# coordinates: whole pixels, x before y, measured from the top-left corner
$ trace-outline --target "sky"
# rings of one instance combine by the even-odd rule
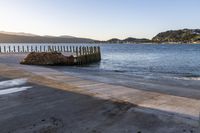
[[[199,4],[200,6],[200,0],[0,0],[0,31],[19,32],[31,33],[41,35],[52,35],[57,36],[62,35],[66,35],[96,39],[101,40],[106,40],[112,38],[118,38],[123,39],[127,37],[146,38],[151,38],[161,31],[172,30],[187,28],[200,28],[200,19],[199,15],[200,11]]]

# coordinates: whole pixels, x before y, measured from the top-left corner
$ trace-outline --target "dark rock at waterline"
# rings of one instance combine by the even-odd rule
[[[57,52],[32,52],[26,56],[24,60],[20,62],[20,64],[33,65],[74,65],[74,57],[72,56],[65,56],[61,53]]]

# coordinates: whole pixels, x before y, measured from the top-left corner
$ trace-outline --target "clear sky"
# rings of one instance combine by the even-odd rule
[[[68,35],[80,37],[84,37],[103,40],[109,39],[115,37],[119,38],[134,37],[142,38],[141,37],[151,38],[159,32],[171,29],[194,28],[200,28],[200,19],[199,15],[200,11],[200,0],[0,0],[0,31],[25,32],[42,35]]]

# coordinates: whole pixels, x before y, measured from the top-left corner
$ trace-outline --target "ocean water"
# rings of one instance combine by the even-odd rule
[[[200,45],[196,44],[191,45],[191,44],[186,45],[184,44],[179,45],[157,44],[98,44],[101,48],[102,53],[102,58],[101,62],[83,66],[55,66],[50,68],[61,71],[66,74],[100,82],[104,82],[129,87],[136,89],[140,89],[148,91],[152,91],[174,95],[189,97],[200,99]],[[10,59],[8,63],[16,61],[14,59]],[[96,44],[82,44],[90,46]],[[71,44],[58,44],[61,45],[73,45]],[[72,44],[75,45],[81,45],[79,44]],[[38,43],[33,45],[39,45]],[[45,45],[51,45],[50,43]],[[0,57],[1,63],[2,61]]]
[[[109,45],[102,45],[102,60],[99,65],[95,65],[92,67],[96,67],[101,70],[108,71],[119,72],[137,76],[152,77],[152,78],[156,76],[159,77],[163,77],[193,79],[200,79],[200,45],[146,45],[140,44],[136,45],[120,44],[118,45],[114,44]]]
[[[178,78],[195,80],[199,80],[200,76],[200,45],[183,45],[185,44],[177,45],[171,45],[163,44],[161,45],[153,44],[103,44],[99,46],[101,46],[102,56],[102,60],[100,63],[96,63],[89,65],[79,67],[78,66],[78,70],[87,70],[89,73],[90,71],[105,72],[123,74],[131,76],[137,76],[145,78]],[[75,72],[77,69],[77,67],[75,67]]]
[[[80,77],[86,79],[94,80],[94,81],[110,83],[142,90],[150,91],[168,94],[178,96],[200,99],[200,45],[183,45],[185,44],[177,45],[172,45],[140,44],[101,44],[102,56],[102,60],[100,63],[96,63],[89,65],[78,67],[55,67],[55,69],[62,71],[67,74]]]

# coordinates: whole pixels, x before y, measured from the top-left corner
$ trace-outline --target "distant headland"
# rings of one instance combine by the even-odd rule
[[[60,37],[52,36],[41,36],[28,33],[24,33],[4,32],[0,32],[0,43],[123,43],[149,43],[158,43],[177,44],[183,44],[187,43],[192,44],[200,44],[200,29],[182,29],[180,30],[171,30],[159,33],[154,37],[152,39],[148,39],[144,38],[140,39],[131,37],[129,37],[123,40],[117,39],[119,38],[115,38],[105,41],[101,41],[92,39],[75,37],[71,36],[58,36]]]

